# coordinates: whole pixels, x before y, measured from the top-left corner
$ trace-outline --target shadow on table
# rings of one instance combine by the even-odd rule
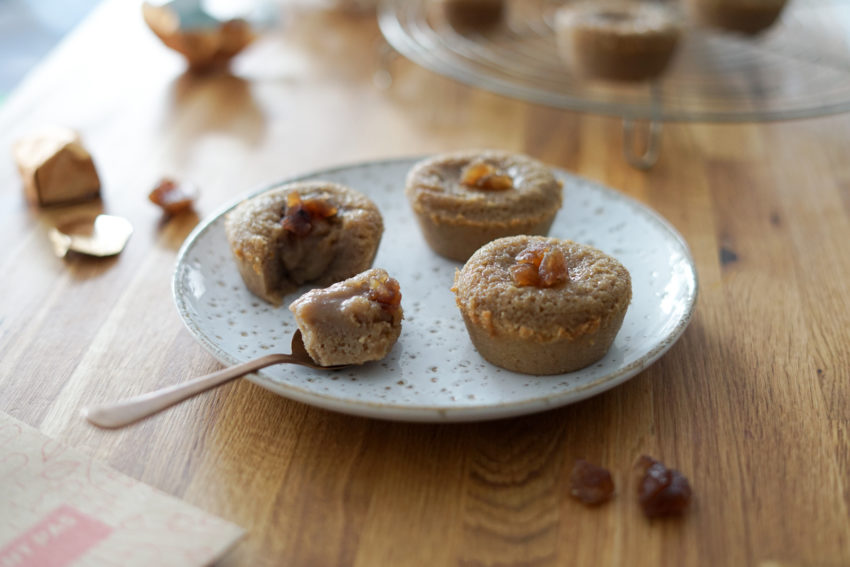
[[[229,144],[237,140],[242,146],[253,147],[259,145],[265,136],[266,119],[252,92],[252,86],[250,82],[225,70],[199,75],[185,71],[173,81],[169,90],[169,104],[162,125],[168,145],[168,160],[180,164],[185,163],[192,154],[196,145],[212,134],[224,137]]]
[[[164,214],[161,217],[157,226],[160,238],[160,242],[164,247],[176,251],[181,247],[187,237],[200,221],[198,213],[194,210],[189,210],[176,215],[171,216]]]

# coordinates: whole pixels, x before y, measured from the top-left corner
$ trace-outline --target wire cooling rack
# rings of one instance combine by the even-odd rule
[[[379,23],[385,39],[397,52],[425,68],[467,84],[507,96],[559,108],[623,117],[627,136],[632,130],[634,120],[651,121],[650,145],[656,143],[661,121],[742,122],[807,118],[850,111],[850,0],[791,0],[774,26],[756,37],[693,26],[686,29],[672,65],[660,79],[651,83],[617,84],[581,79],[570,73],[558,55],[552,21],[559,3],[554,0],[516,0],[508,4],[508,14],[503,24],[487,31],[460,33],[447,22],[435,3],[421,0],[384,0],[379,9]],[[638,162],[645,158],[654,163],[654,155],[634,157]]]

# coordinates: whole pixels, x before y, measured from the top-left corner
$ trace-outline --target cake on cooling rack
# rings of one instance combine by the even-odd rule
[[[456,30],[463,32],[488,29],[500,23],[503,19],[506,11],[505,0],[438,0],[437,4],[442,10],[446,19]]]
[[[570,69],[580,76],[619,81],[636,81],[652,79],[661,75],[668,66],[677,48],[682,32],[682,27],[675,13],[664,5],[617,1],[600,3],[590,2],[565,5],[556,12],[555,27],[559,53]]]
[[[761,32],[772,26],[779,18],[788,0],[688,0],[688,9],[698,22],[706,25],[731,31],[754,35]]]

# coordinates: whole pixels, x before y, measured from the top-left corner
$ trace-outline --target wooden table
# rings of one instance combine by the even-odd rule
[[[0,160],[0,267],[0,409],[112,465],[116,469],[247,528],[248,535],[223,565],[693,565],[850,565],[850,306],[847,284],[850,279],[850,116],[761,125],[668,125],[661,160],[649,173],[632,169],[622,160],[620,121],[530,105],[459,85],[401,60],[394,64],[395,82],[386,92],[372,86],[378,30],[373,19],[302,13],[237,59],[233,73],[197,78],[182,74],[182,63],[145,29],[135,4],[115,1],[104,5],[43,63],[0,109],[0,147],[43,124],[61,123],[79,129],[96,160],[104,185],[103,209],[131,219],[136,233],[117,259],[55,258],[50,251],[45,229],[68,211],[38,209],[26,204],[10,154]],[[172,303],[169,283],[177,249],[198,220],[241,193],[292,174],[358,160],[429,153],[470,147],[497,147],[520,151],[611,186],[655,208],[685,236],[698,266],[700,293],[695,317],[679,342],[657,363],[620,387],[578,404],[522,418],[461,425],[402,424],[346,416],[295,403],[242,380],[121,431],[92,428],[77,415],[82,405],[146,391],[221,367],[185,330]],[[636,502],[632,463],[645,452],[688,475],[696,493],[691,511],[679,520],[648,521]],[[569,496],[568,474],[578,456],[610,467],[620,490],[614,502],[589,510]],[[145,196],[163,174],[196,181],[203,188],[196,214],[165,220]]]

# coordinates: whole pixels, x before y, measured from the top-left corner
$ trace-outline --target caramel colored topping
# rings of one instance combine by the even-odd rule
[[[285,214],[282,221],[284,229],[298,236],[305,236],[311,233],[314,220],[331,218],[337,214],[338,210],[328,199],[316,198],[302,200],[298,192],[293,191],[287,195]]]
[[[588,505],[598,505],[608,501],[613,497],[615,489],[614,483],[610,473],[607,469],[592,464],[582,459],[577,459],[570,476],[570,492],[573,497]]]
[[[401,296],[400,287],[398,281],[386,275],[372,278],[369,283],[370,287],[368,294],[369,299],[378,303],[386,310],[391,310],[399,306],[401,301]]]
[[[519,264],[519,263],[511,267],[511,274],[515,283],[520,286],[537,286],[539,281],[538,268],[531,264]]]
[[[554,287],[567,281],[569,277],[565,256],[560,249],[538,244],[534,244],[529,246],[515,257],[516,263],[510,269],[512,278],[518,286],[531,286],[545,288]]]
[[[508,190],[513,188],[513,179],[508,175],[501,173],[499,169],[492,165],[483,161],[474,161],[464,168],[461,174],[461,184],[468,187],[482,190],[499,191]]]
[[[563,254],[559,249],[553,249],[545,253],[538,269],[538,273],[542,287],[553,287],[568,280],[568,271],[566,263],[566,259]]]
[[[165,213],[169,215],[175,215],[191,209],[197,194],[197,189],[190,185],[183,183],[179,183],[171,179],[166,178],[161,180],[157,186],[149,193],[149,200],[162,208]]]
[[[666,468],[664,464],[644,454],[639,460],[637,466],[644,471],[638,487],[639,501],[645,515],[649,517],[658,517],[682,514],[688,507],[692,492],[687,478],[678,471]]]

